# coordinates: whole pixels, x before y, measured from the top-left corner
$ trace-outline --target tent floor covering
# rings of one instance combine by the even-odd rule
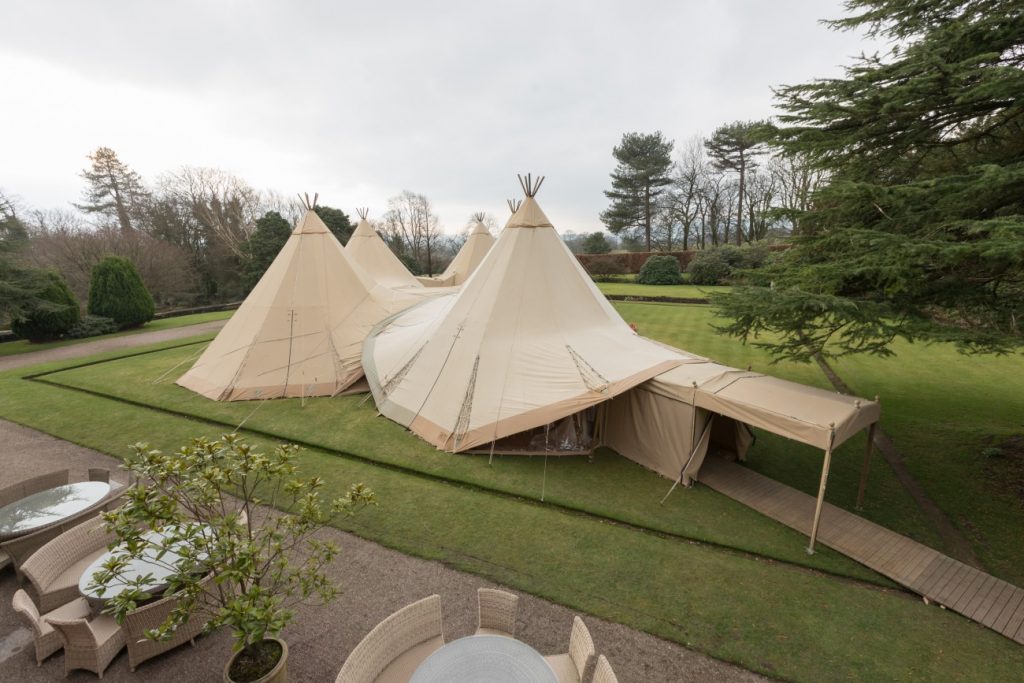
[[[826,502],[822,510],[818,541],[880,573],[930,601],[961,614],[1019,643],[1024,644],[1024,590]],[[700,469],[699,482],[804,534],[809,534],[816,501],[813,497],[755,472],[739,464],[717,457],[709,457]]]

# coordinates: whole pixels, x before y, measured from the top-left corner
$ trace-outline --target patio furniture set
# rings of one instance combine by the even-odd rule
[[[101,597],[91,586],[92,576],[112,554],[108,548],[117,543],[116,535],[106,531],[100,513],[118,508],[128,487],[109,480],[109,470],[89,470],[89,481],[70,483],[68,470],[41,475],[0,490],[0,569],[12,564],[21,585],[13,597],[12,606],[33,633],[37,665],[63,649],[66,673],[76,669],[87,669],[102,678],[103,672],[121,650],[127,646],[131,671],[144,661],[194,639],[204,625],[192,620],[178,629],[170,640],[154,641],[145,637],[145,632],[160,625],[176,604],[174,596],[146,602],[128,614],[122,625],[101,611],[104,603],[126,587],[115,582]],[[129,567],[128,577],[151,574],[147,587],[153,595],[165,587],[167,557],[161,562],[141,560]]]
[[[433,595],[405,607],[389,616],[368,633],[349,655],[335,683],[467,683],[484,680],[496,683],[581,683],[591,658],[596,654],[592,638],[582,619],[574,616],[568,652],[545,656],[514,637],[519,596],[500,590],[480,588],[478,592],[478,628],[473,635],[446,643],[444,639],[440,595]],[[607,657],[600,655],[591,679],[592,683],[618,683]]]

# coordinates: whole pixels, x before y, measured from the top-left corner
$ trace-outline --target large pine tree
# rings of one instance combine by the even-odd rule
[[[673,142],[665,139],[659,130],[652,134],[632,133],[624,134],[620,144],[612,150],[617,163],[615,170],[611,173],[612,189],[604,192],[612,204],[601,214],[601,218],[612,234],[618,235],[624,232],[631,236],[638,232],[645,238],[647,251],[651,251],[651,238],[652,222],[658,198],[672,181],[669,175]]]
[[[807,359],[820,352],[830,356],[861,352],[887,354],[894,338],[954,342],[968,352],[1002,352],[1022,347],[1021,318],[1024,313],[1024,4],[993,0],[851,0],[845,4],[852,16],[830,23],[836,29],[862,28],[869,36],[890,40],[893,49],[883,56],[864,56],[847,69],[844,77],[779,88],[776,95],[783,110],[776,139],[783,152],[802,155],[833,178],[814,194],[812,207],[801,219],[801,235],[775,265],[763,270],[749,286],[715,299],[720,313],[732,321],[722,328],[744,340],[769,331],[775,340],[765,344],[778,358]]]
[[[83,193],[83,202],[75,206],[87,214],[98,214],[105,217],[119,227],[123,234],[130,235],[136,227],[135,223],[147,204],[149,195],[140,176],[126,164],[120,160],[114,150],[106,147],[101,147],[87,157],[91,163],[90,167],[82,171],[80,175],[88,183]]]

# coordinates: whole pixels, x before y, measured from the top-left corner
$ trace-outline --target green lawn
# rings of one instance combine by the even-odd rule
[[[649,297],[669,297],[695,299],[704,299],[709,292],[729,290],[728,286],[699,286],[687,284],[673,285],[645,285],[635,283],[633,275],[617,276],[616,281],[606,282],[596,282],[597,287],[606,295],[640,296]]]
[[[142,327],[110,334],[78,339],[70,339],[44,343],[31,343],[26,340],[22,340],[0,343],[0,356],[8,356],[50,349],[103,339],[187,326],[214,320],[228,319],[234,311],[220,311],[194,314],[153,320]]]
[[[23,375],[83,364],[75,361],[0,374],[0,415],[117,456],[125,455],[127,443],[142,439],[173,449],[195,434],[216,434],[245,420],[245,429],[309,444],[302,460],[339,491],[357,479],[379,490],[384,506],[354,520],[350,530],[408,553],[438,560],[576,608],[637,627],[773,676],[790,679],[1010,680],[1024,665],[1023,649],[979,626],[889,589],[886,580],[828,550],[808,558],[802,536],[702,487],[676,491],[664,506],[657,505],[669,482],[605,450],[590,465],[583,459],[548,460],[545,504],[537,504],[544,475],[543,459],[504,457],[488,468],[485,458],[440,454],[382,417],[358,397],[216,404],[175,386],[172,381],[203,346],[177,342],[156,346],[162,350],[50,374],[40,382],[23,381]],[[1000,471],[968,476],[979,465],[980,453],[945,463],[951,444],[983,442],[986,435],[1020,433],[1021,359],[963,359],[942,348],[907,347],[895,360],[859,359],[838,364],[838,370],[859,392],[882,394],[884,422],[916,471],[938,472],[922,480],[939,503],[951,511],[961,499],[965,518],[998,553],[978,550],[996,573],[1015,580],[1024,551],[1012,536],[1022,528],[1022,511],[991,491]],[[615,306],[646,335],[716,359],[827,387],[816,366],[789,364],[770,366],[763,352],[715,335],[707,307],[622,303]],[[875,459],[865,515],[935,546],[938,541],[880,459]],[[821,456],[819,452],[761,434],[750,456],[750,466],[809,492],[815,491]],[[855,440],[836,454],[827,498],[838,505],[852,505],[863,441]],[[56,382],[162,408],[157,410],[50,384]],[[928,438],[926,427],[940,421],[945,431]],[[951,386],[944,380],[953,366],[962,380]],[[797,565],[859,579],[851,583]],[[985,458],[979,466],[1001,467],[1001,461]]]

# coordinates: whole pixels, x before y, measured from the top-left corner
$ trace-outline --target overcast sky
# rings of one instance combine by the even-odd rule
[[[625,131],[662,131],[678,144],[732,120],[762,118],[774,113],[770,86],[833,76],[867,45],[858,34],[831,31],[817,22],[843,14],[838,0],[599,2],[264,2],[233,0],[150,2],[4,0],[0,63],[4,81],[0,117],[0,187],[34,208],[66,207],[80,196],[86,153],[108,145],[147,179],[185,164],[229,169],[263,190],[320,192],[321,202],[353,212],[365,204],[379,217],[389,197],[406,188],[429,196],[448,231],[461,230],[472,211],[489,211],[502,223],[507,216],[504,199],[519,195],[516,172],[547,175],[539,200],[560,231],[599,230],[614,147]]]

